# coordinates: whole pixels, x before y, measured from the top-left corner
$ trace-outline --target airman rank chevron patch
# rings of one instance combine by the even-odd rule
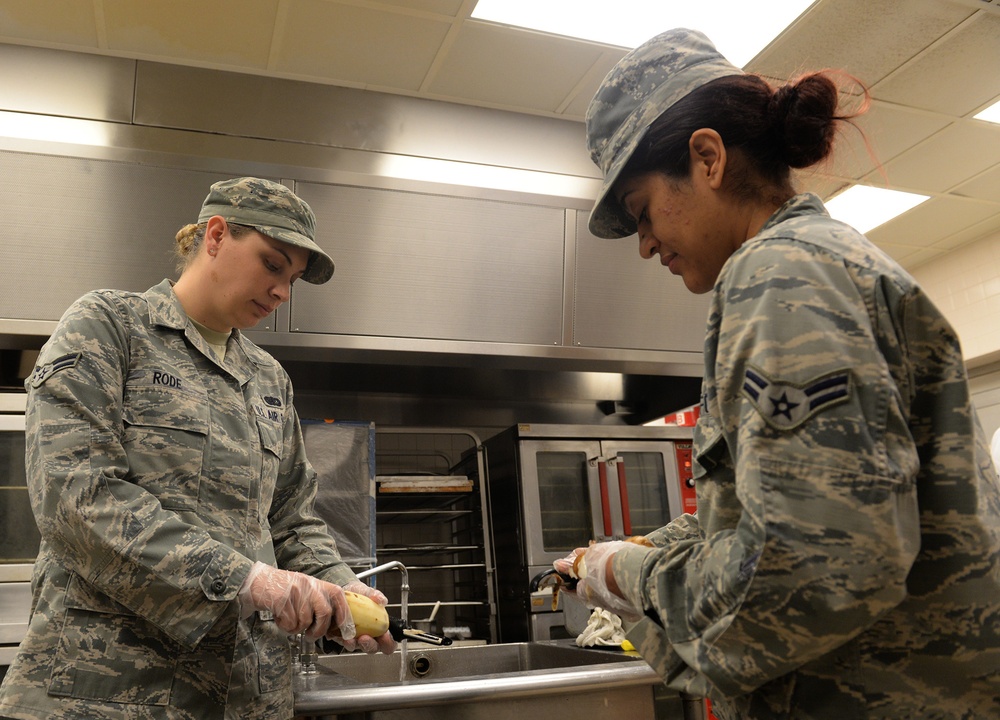
[[[782,430],[794,429],[818,412],[848,400],[852,391],[849,370],[839,370],[819,376],[804,384],[783,383],[772,380],[759,370],[751,366],[745,372],[743,395],[748,398],[766,421],[775,428]]]
[[[50,377],[58,371],[74,367],[82,355],[81,351],[64,355],[44,365],[36,366],[28,381],[33,387],[38,388]]]

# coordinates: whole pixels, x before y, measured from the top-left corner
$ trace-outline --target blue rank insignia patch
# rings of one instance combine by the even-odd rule
[[[768,378],[763,372],[751,366],[746,369],[742,391],[768,423],[777,429],[786,430],[795,428],[820,411],[849,400],[851,393],[850,374],[848,370],[838,370],[815,378],[804,384],[781,383]]]
[[[32,387],[37,388],[43,384],[53,375],[59,371],[74,367],[82,355],[81,351],[64,355],[44,365],[36,366],[28,380]]]

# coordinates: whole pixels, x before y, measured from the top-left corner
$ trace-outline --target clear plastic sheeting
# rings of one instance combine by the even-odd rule
[[[319,422],[304,420],[302,426],[307,456],[318,475],[318,487],[315,511],[326,523],[336,541],[342,558],[352,567],[371,567],[375,562],[375,466],[374,455],[375,427],[373,423],[355,422]]]

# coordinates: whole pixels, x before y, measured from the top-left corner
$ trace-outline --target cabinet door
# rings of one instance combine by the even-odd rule
[[[608,471],[608,484],[611,489],[611,503],[615,537],[621,537],[646,534],[663,526],[681,513],[680,488],[673,442],[635,442],[605,441],[602,445],[602,455],[607,459]]]
[[[673,276],[657,262],[643,262],[638,255],[636,241],[609,242],[591,235],[587,228],[589,213],[580,211],[577,215],[574,295],[572,304],[574,345],[701,353],[704,346],[705,327],[712,293],[696,295],[689,292],[679,277]],[[669,312],[653,312],[650,308],[669,309]]]
[[[597,460],[601,454],[599,442],[557,441],[525,441],[521,444],[522,484],[522,504],[527,561],[529,566],[545,565],[566,555],[575,548],[585,546],[593,539],[603,539],[598,530],[603,527],[603,514]]]
[[[0,196],[5,197],[4,214],[6,236],[16,239],[6,250],[4,263],[0,264],[0,317],[7,319],[58,320],[72,302],[88,291],[98,288],[115,288],[140,292],[168,277],[176,277],[170,239],[177,230],[195,217],[210,184],[229,175],[125,162],[7,152],[0,152]],[[136,221],[141,217],[142,231],[136,232]]]
[[[295,292],[290,305],[291,330],[309,333],[551,345],[562,343],[565,213],[564,209],[454,196],[299,182],[295,188],[314,210],[325,237],[335,239],[330,251],[337,264],[337,280],[304,293]]]

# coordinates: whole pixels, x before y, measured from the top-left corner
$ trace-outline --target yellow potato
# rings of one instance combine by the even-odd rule
[[[356,636],[367,635],[374,637],[378,637],[384,634],[389,629],[389,619],[385,608],[366,596],[349,591],[344,591],[356,628]]]

